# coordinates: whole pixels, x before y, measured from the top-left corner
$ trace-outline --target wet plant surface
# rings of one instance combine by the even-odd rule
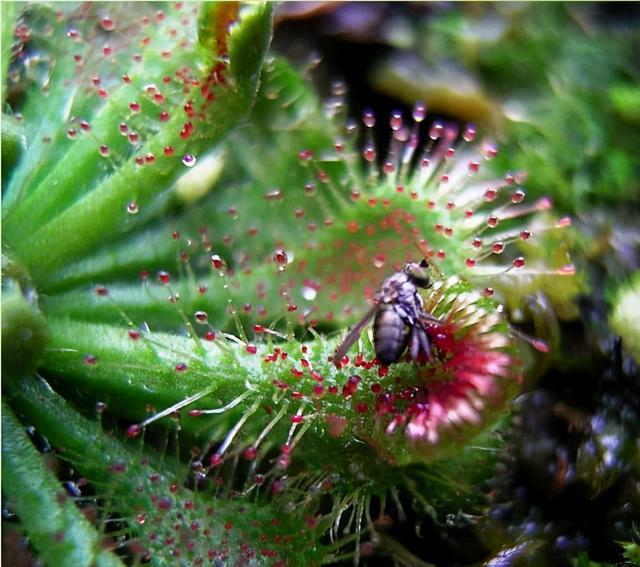
[[[28,565],[404,565],[638,565],[640,470],[638,171],[638,20],[634,11],[623,21],[610,5],[334,4],[174,3],[3,4],[2,234],[3,550]]]

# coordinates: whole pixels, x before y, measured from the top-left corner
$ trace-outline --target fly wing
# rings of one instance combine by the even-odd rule
[[[358,338],[364,329],[370,321],[376,312],[378,307],[375,304],[365,315],[349,332],[343,341],[336,350],[333,356],[333,360],[336,365],[338,365],[340,360],[344,357],[347,351]]]

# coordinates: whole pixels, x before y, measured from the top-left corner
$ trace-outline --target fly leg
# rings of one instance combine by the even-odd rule
[[[431,352],[431,348],[429,338],[425,330],[421,327],[415,324],[411,329],[409,345],[411,359],[416,360],[420,359],[420,354],[423,353],[429,361],[433,361],[433,357]]]

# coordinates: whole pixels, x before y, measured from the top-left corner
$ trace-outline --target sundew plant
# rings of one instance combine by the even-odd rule
[[[441,106],[426,88],[386,115],[354,103],[348,79],[336,71],[322,91],[317,55],[289,58],[285,49],[273,49],[290,18],[314,17],[293,5],[256,2],[34,3],[2,3],[2,456],[3,550],[43,565],[195,565],[238,566],[401,565],[594,565],[637,560],[640,495],[638,356],[639,345],[637,256],[608,253],[606,238],[578,206],[555,207],[551,194],[572,189],[527,190],[536,171],[526,172],[528,134],[520,122],[513,130],[509,157],[498,146],[506,128]],[[433,27],[433,57],[461,31],[456,11],[423,15],[411,25]],[[385,291],[392,275],[420,283],[415,313],[402,294]],[[615,91],[620,104],[639,94],[631,70]],[[530,9],[563,24],[572,40],[569,16],[555,8]],[[406,73],[411,66],[399,59],[375,77]],[[340,6],[325,5],[334,22],[348,19]],[[633,159],[620,148],[616,163],[633,168]],[[343,10],[380,10],[371,6],[347,3]],[[638,235],[630,228],[625,242],[633,249]],[[476,60],[481,71],[492,54],[484,52]],[[519,49],[538,53],[534,39]],[[555,201],[577,203],[565,192]]]

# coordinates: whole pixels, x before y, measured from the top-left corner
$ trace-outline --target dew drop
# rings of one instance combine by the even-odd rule
[[[488,146],[485,151],[485,159],[489,160],[495,158],[498,154],[498,149],[494,146]]]
[[[273,255],[273,259],[277,266],[280,272],[284,271],[288,263],[288,257],[286,251],[282,249],[276,249]]]
[[[205,325],[203,324],[207,324],[208,320],[208,314],[204,311],[196,311],[194,315],[195,320],[200,324]]]
[[[255,460],[255,459],[257,455],[257,449],[254,447],[249,447],[244,450],[243,454],[243,458],[246,460],[251,461]]]
[[[309,162],[310,162],[313,157],[313,152],[310,150],[302,150],[298,152],[298,158],[301,164],[305,165]]]
[[[573,275],[576,273],[576,269],[574,265],[572,264],[567,264],[556,271],[561,275]]]
[[[77,134],[77,131],[73,128],[69,128],[67,131],[67,136],[69,139],[73,139],[76,138]]]
[[[165,122],[169,120],[170,117],[168,112],[164,111],[163,111],[159,114],[159,118],[161,122]]]
[[[251,354],[256,354],[257,352],[257,348],[254,344],[250,343],[248,344],[247,344],[245,348],[246,352],[250,353]]]
[[[159,273],[158,271],[158,278],[161,283],[165,285],[169,284],[170,282],[170,275],[168,272],[164,271],[160,271]]]
[[[135,341],[139,339],[140,335],[140,332],[134,329],[129,329],[128,334],[128,335],[130,338],[130,339]]]
[[[107,407],[107,404],[104,402],[96,402],[95,406],[95,410],[99,415],[103,414]]]
[[[383,253],[378,253],[374,255],[373,262],[374,267],[380,269],[384,267],[386,262],[386,255]]]
[[[146,519],[146,514],[142,513],[138,513],[136,516],[135,520],[137,524],[142,525],[145,523]]]
[[[412,114],[413,119],[417,123],[421,123],[425,119],[427,112],[426,105],[421,100],[415,104]]]
[[[472,142],[475,138],[476,134],[476,130],[474,125],[468,125],[465,129],[463,133],[463,137],[464,141],[468,142]]]
[[[310,286],[303,286],[302,291],[302,295],[304,299],[308,301],[314,301],[317,295],[317,290],[314,288]]]
[[[493,253],[496,254],[500,254],[504,251],[505,247],[504,243],[502,242],[496,242],[492,244],[491,248]]]
[[[126,209],[128,213],[133,215],[138,213],[139,211],[139,206],[137,202],[132,200],[127,205]]]
[[[394,111],[391,113],[390,122],[390,126],[393,131],[397,131],[401,128],[402,124],[402,114],[398,111]]]
[[[487,222],[487,226],[491,228],[495,228],[499,223],[499,219],[496,215],[492,215],[488,218]]]
[[[187,366],[186,363],[181,363],[183,362],[176,364],[175,367],[174,366],[176,372],[183,372],[187,370]]]
[[[443,124],[438,122],[435,122],[429,131],[429,137],[431,140],[435,140],[439,139],[442,135],[444,128]]]
[[[140,111],[140,105],[139,103],[134,101],[129,104],[129,107],[132,112],[137,113]]]
[[[138,424],[134,424],[130,426],[127,429],[126,433],[128,438],[134,438],[138,436],[142,431],[142,426]]]
[[[108,16],[104,16],[101,21],[101,27],[106,31],[111,31],[115,30],[116,26],[115,23],[112,18]]]
[[[363,122],[367,128],[373,128],[375,125],[375,115],[372,110],[368,109],[363,112]]]
[[[495,200],[498,194],[498,190],[493,188],[489,188],[485,191],[484,196],[484,200],[487,202],[491,202]]]
[[[192,167],[196,164],[197,158],[192,154],[185,154],[182,158],[182,163],[187,167]]]
[[[165,156],[172,156],[174,152],[174,150],[172,146],[165,146],[164,151]]]
[[[521,203],[524,199],[525,197],[525,193],[523,190],[519,189],[512,194],[511,200],[513,204],[517,204]]]
[[[467,258],[465,261],[466,266],[469,268],[470,268],[474,267],[476,262],[475,259],[471,258]]]
[[[97,364],[98,360],[98,358],[94,355],[88,354],[84,356],[84,363],[88,365],[93,365]]]
[[[364,148],[363,152],[363,156],[365,160],[369,162],[373,162],[374,161],[376,157],[376,153],[374,147],[369,144]]]
[[[219,270],[223,268],[224,266],[224,261],[219,255],[215,254],[211,256],[211,261],[214,268]]]
[[[525,265],[525,261],[524,257],[520,256],[520,257],[515,258],[512,263],[513,267],[516,268],[521,268]]]

